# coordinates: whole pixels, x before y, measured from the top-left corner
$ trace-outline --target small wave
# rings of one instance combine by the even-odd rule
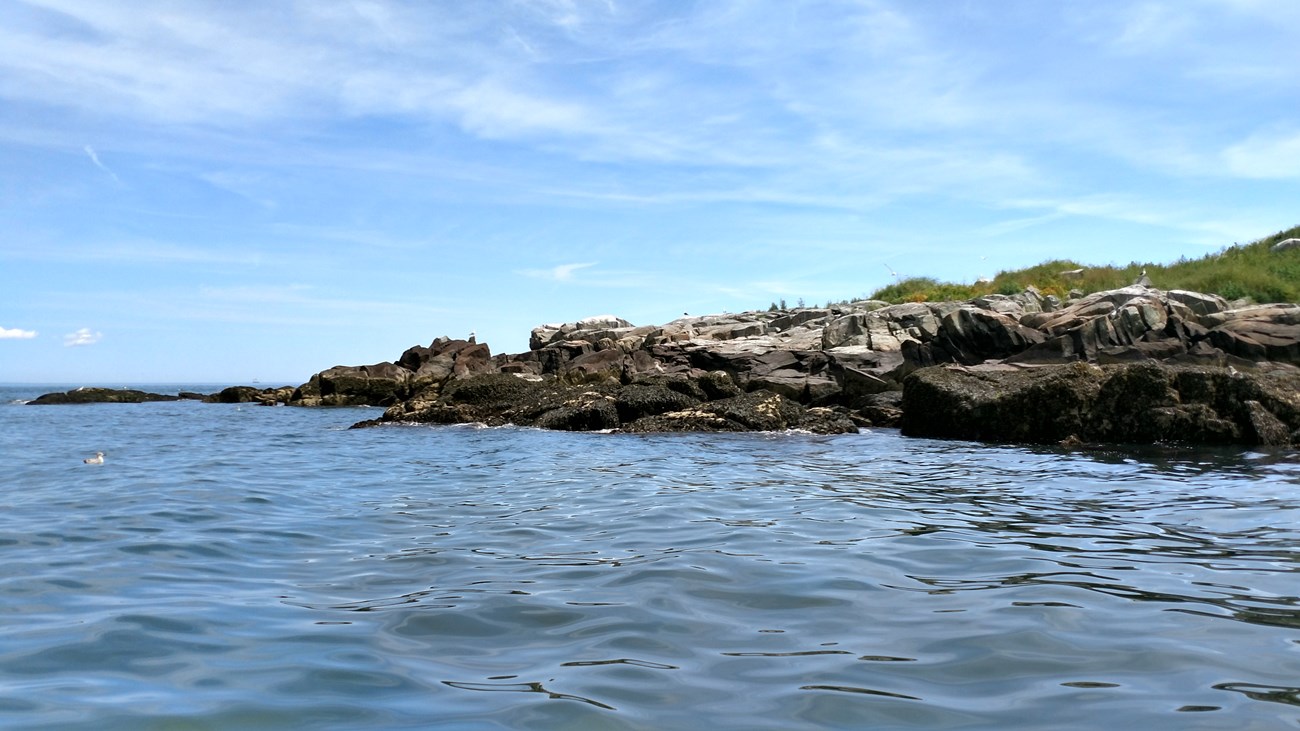
[[[606,710],[617,710],[614,706],[592,699],[572,694],[555,692],[548,689],[539,682],[503,683],[483,683],[443,680],[443,684],[457,689],[478,691],[539,693],[555,700],[570,700],[585,703]]]

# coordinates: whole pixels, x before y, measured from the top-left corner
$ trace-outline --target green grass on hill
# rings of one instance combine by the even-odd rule
[[[1165,290],[1180,289],[1217,294],[1229,300],[1248,299],[1258,303],[1281,302],[1300,302],[1300,248],[1274,253],[1269,250],[1276,242],[1290,238],[1300,238],[1300,225],[1249,244],[1233,246],[1198,259],[1181,259],[1174,264],[1131,263],[1126,266],[1089,266],[1070,260],[1052,260],[1021,270],[999,272],[989,283],[961,284],[940,282],[928,277],[909,278],[875,291],[869,298],[891,302],[946,301],[965,300],[989,294],[1015,294],[1032,285],[1042,292],[1063,298],[1074,288],[1087,294],[1131,285],[1144,269],[1155,287]],[[1085,269],[1079,278],[1061,277],[1061,271]]]

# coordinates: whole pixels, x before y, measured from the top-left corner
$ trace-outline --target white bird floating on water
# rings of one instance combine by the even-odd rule
[[[104,464],[104,459],[105,453],[101,451],[95,453],[95,456],[93,457],[86,458],[82,461],[86,464]]]

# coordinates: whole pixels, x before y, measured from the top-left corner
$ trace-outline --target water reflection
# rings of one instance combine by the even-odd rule
[[[555,692],[547,689],[540,682],[512,683],[501,684],[451,681],[441,681],[446,685],[457,689],[490,692],[504,692],[539,693],[550,699],[557,700],[570,700],[588,704],[600,708],[608,710],[616,710],[613,706],[605,704],[593,699],[572,694]]]
[[[1232,691],[1241,693],[1254,700],[1293,705],[1300,705],[1300,687],[1279,687],[1260,685],[1248,683],[1222,683],[1214,686],[1215,689]]]

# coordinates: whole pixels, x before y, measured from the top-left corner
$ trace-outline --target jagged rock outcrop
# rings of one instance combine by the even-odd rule
[[[1204,323],[1212,328],[1206,333],[1210,344],[1228,354],[1253,361],[1270,361],[1300,364],[1300,305],[1288,304],[1273,304],[1245,308],[1226,313],[1213,313],[1204,317]]]
[[[325,370],[299,389],[290,403],[384,405],[386,421],[517,423],[564,429],[671,429],[798,428],[807,414],[864,425],[895,426],[905,413],[913,425],[933,410],[922,400],[900,398],[914,372],[952,364],[979,369],[997,363],[1008,373],[1043,371],[1070,364],[1113,365],[1157,363],[1172,367],[1249,371],[1259,363],[1300,365],[1300,305],[1235,307],[1216,295],[1133,286],[1086,295],[1074,291],[1064,302],[1031,288],[1016,295],[989,295],[965,302],[895,304],[867,301],[831,307],[684,317],[660,326],[640,326],[611,315],[534,328],[526,353],[491,356],[485,345],[441,338],[428,347],[412,347],[394,363]],[[748,404],[752,394],[781,396],[781,409],[798,406],[804,415],[771,421],[734,417],[727,404]],[[1214,418],[1189,432],[1194,440],[1253,439],[1234,411],[1235,429],[1214,430]],[[1046,386],[1030,377],[1004,377],[1006,390],[1026,390],[1021,408],[1028,409]],[[465,398],[465,382],[518,392],[497,403]],[[1128,428],[1136,439],[1146,439],[1140,423],[1118,427],[1087,432],[1118,440]],[[1190,407],[1173,421],[1182,424],[1200,409]]]
[[[428,400],[436,396],[442,387],[451,380],[496,370],[488,346],[469,340],[455,340],[441,336],[428,346],[414,346],[403,353],[396,363],[386,362],[365,366],[337,366],[313,375],[309,381],[296,389],[287,401],[290,405],[309,406],[357,406],[362,405],[385,406],[412,399]]]
[[[537,350],[560,340],[575,339],[568,337],[581,331],[583,337],[595,340],[607,339],[618,340],[634,328],[630,322],[612,315],[601,315],[583,319],[572,323],[562,323],[541,325],[533,329],[530,339],[530,349]]]

